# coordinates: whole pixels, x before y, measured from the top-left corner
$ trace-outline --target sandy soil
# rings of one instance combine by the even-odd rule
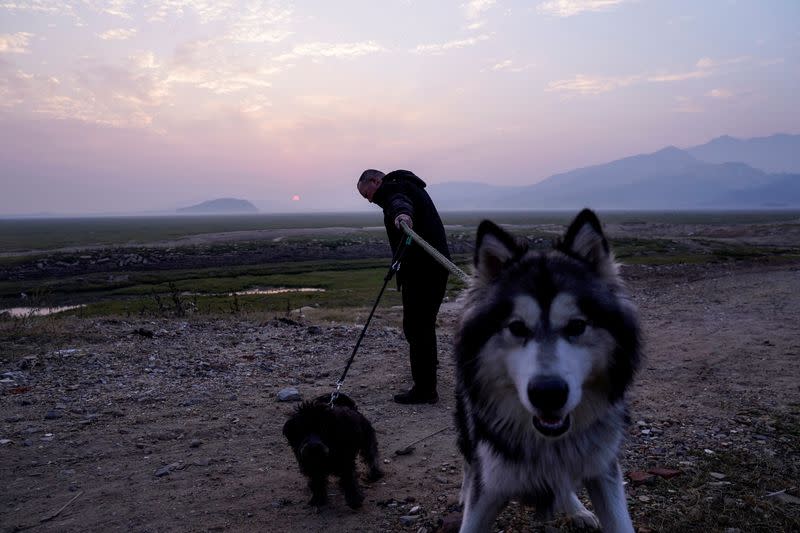
[[[409,372],[397,309],[380,309],[344,386],[376,427],[386,478],[365,488],[365,506],[357,513],[346,507],[339,489],[332,483],[330,505],[318,511],[305,504],[310,496],[280,429],[295,405],[276,401],[278,391],[293,384],[307,398],[330,391],[357,337],[366,310],[347,324],[320,323],[310,316],[294,322],[265,316],[144,320],[38,319],[0,340],[0,480],[0,529],[7,531],[430,531],[457,522],[457,500],[461,476],[452,423],[453,405],[452,328],[459,304],[450,302],[440,314],[440,404],[413,408],[392,403],[391,394],[407,385]],[[626,474],[661,467],[676,471],[678,476],[657,475],[626,486],[632,516],[639,532],[685,530],[688,522],[709,531],[776,531],[800,528],[799,490],[800,354],[800,264],[773,266],[733,263],[717,266],[636,267],[623,270],[641,310],[646,336],[647,361],[632,392],[632,423],[622,460]],[[535,524],[530,509],[514,503],[500,516],[498,531],[551,531],[565,523]],[[431,434],[407,456],[393,452]]]

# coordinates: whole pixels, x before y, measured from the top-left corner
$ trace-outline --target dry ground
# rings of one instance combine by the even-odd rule
[[[460,465],[452,426],[453,401],[452,328],[459,304],[449,303],[440,316],[440,404],[412,408],[391,403],[390,396],[408,382],[408,365],[396,309],[382,309],[366,338],[344,387],[376,427],[387,476],[367,488],[364,508],[356,513],[348,509],[334,484],[329,505],[318,512],[306,505],[309,495],[280,429],[294,405],[275,401],[278,390],[294,384],[306,398],[330,391],[355,341],[366,312],[342,325],[306,317],[296,323],[261,316],[146,320],[35,319],[18,329],[0,329],[0,481],[0,528],[4,531],[434,531],[442,523],[456,520]],[[676,477],[647,476],[626,486],[632,516],[638,531],[800,531],[800,368],[799,364],[800,264],[773,266],[738,263],[706,266],[638,267],[623,270],[644,318],[647,361],[631,394],[633,422],[621,461],[626,474],[660,467],[680,472]],[[565,523],[533,523],[530,509],[513,503],[498,519],[498,531],[552,531]],[[401,457],[393,451],[440,430]]]

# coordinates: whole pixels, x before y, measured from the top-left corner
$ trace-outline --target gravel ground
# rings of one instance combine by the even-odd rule
[[[306,399],[331,390],[366,318],[366,310],[355,311],[351,324],[321,322],[312,318],[258,316],[167,318],[148,320],[46,318],[0,322],[0,530],[9,531],[420,531],[451,530],[458,520],[457,498],[462,475],[452,427],[453,401],[452,328],[459,304],[449,303],[440,314],[440,403],[434,406],[404,407],[391,402],[391,395],[408,383],[408,365],[397,309],[380,309],[344,386],[376,428],[386,477],[365,488],[365,506],[357,513],[346,507],[337,486],[331,485],[330,505],[318,511],[307,506],[308,492],[280,429],[295,404],[276,401],[279,390],[294,385]],[[625,268],[643,317],[647,359],[631,394],[633,419],[622,460],[631,512],[638,531],[800,531],[800,366],[797,359],[800,348],[800,264],[773,266],[727,262],[719,265]],[[533,522],[531,509],[515,502],[498,518],[497,531],[551,531],[570,526],[561,520],[546,524]],[[408,456],[393,452],[427,436]]]

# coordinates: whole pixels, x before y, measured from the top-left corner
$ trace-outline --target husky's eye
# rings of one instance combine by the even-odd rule
[[[571,319],[564,328],[563,332],[566,337],[578,337],[584,333],[587,325],[586,321],[582,319]]]
[[[507,325],[508,329],[511,334],[517,337],[524,338],[530,336],[530,331],[526,325],[522,320],[516,320]]]

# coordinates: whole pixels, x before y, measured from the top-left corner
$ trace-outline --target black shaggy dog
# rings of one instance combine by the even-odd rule
[[[378,465],[377,439],[372,425],[358,410],[353,400],[344,394],[339,394],[333,405],[330,405],[330,395],[326,394],[309,401],[303,402],[282,428],[297,459],[301,472],[308,477],[312,496],[309,505],[321,506],[327,501],[327,479],[329,475],[338,476],[348,506],[354,509],[361,506],[363,498],[356,476],[356,456],[360,453],[369,468],[367,480],[373,481],[382,477],[383,473]]]

